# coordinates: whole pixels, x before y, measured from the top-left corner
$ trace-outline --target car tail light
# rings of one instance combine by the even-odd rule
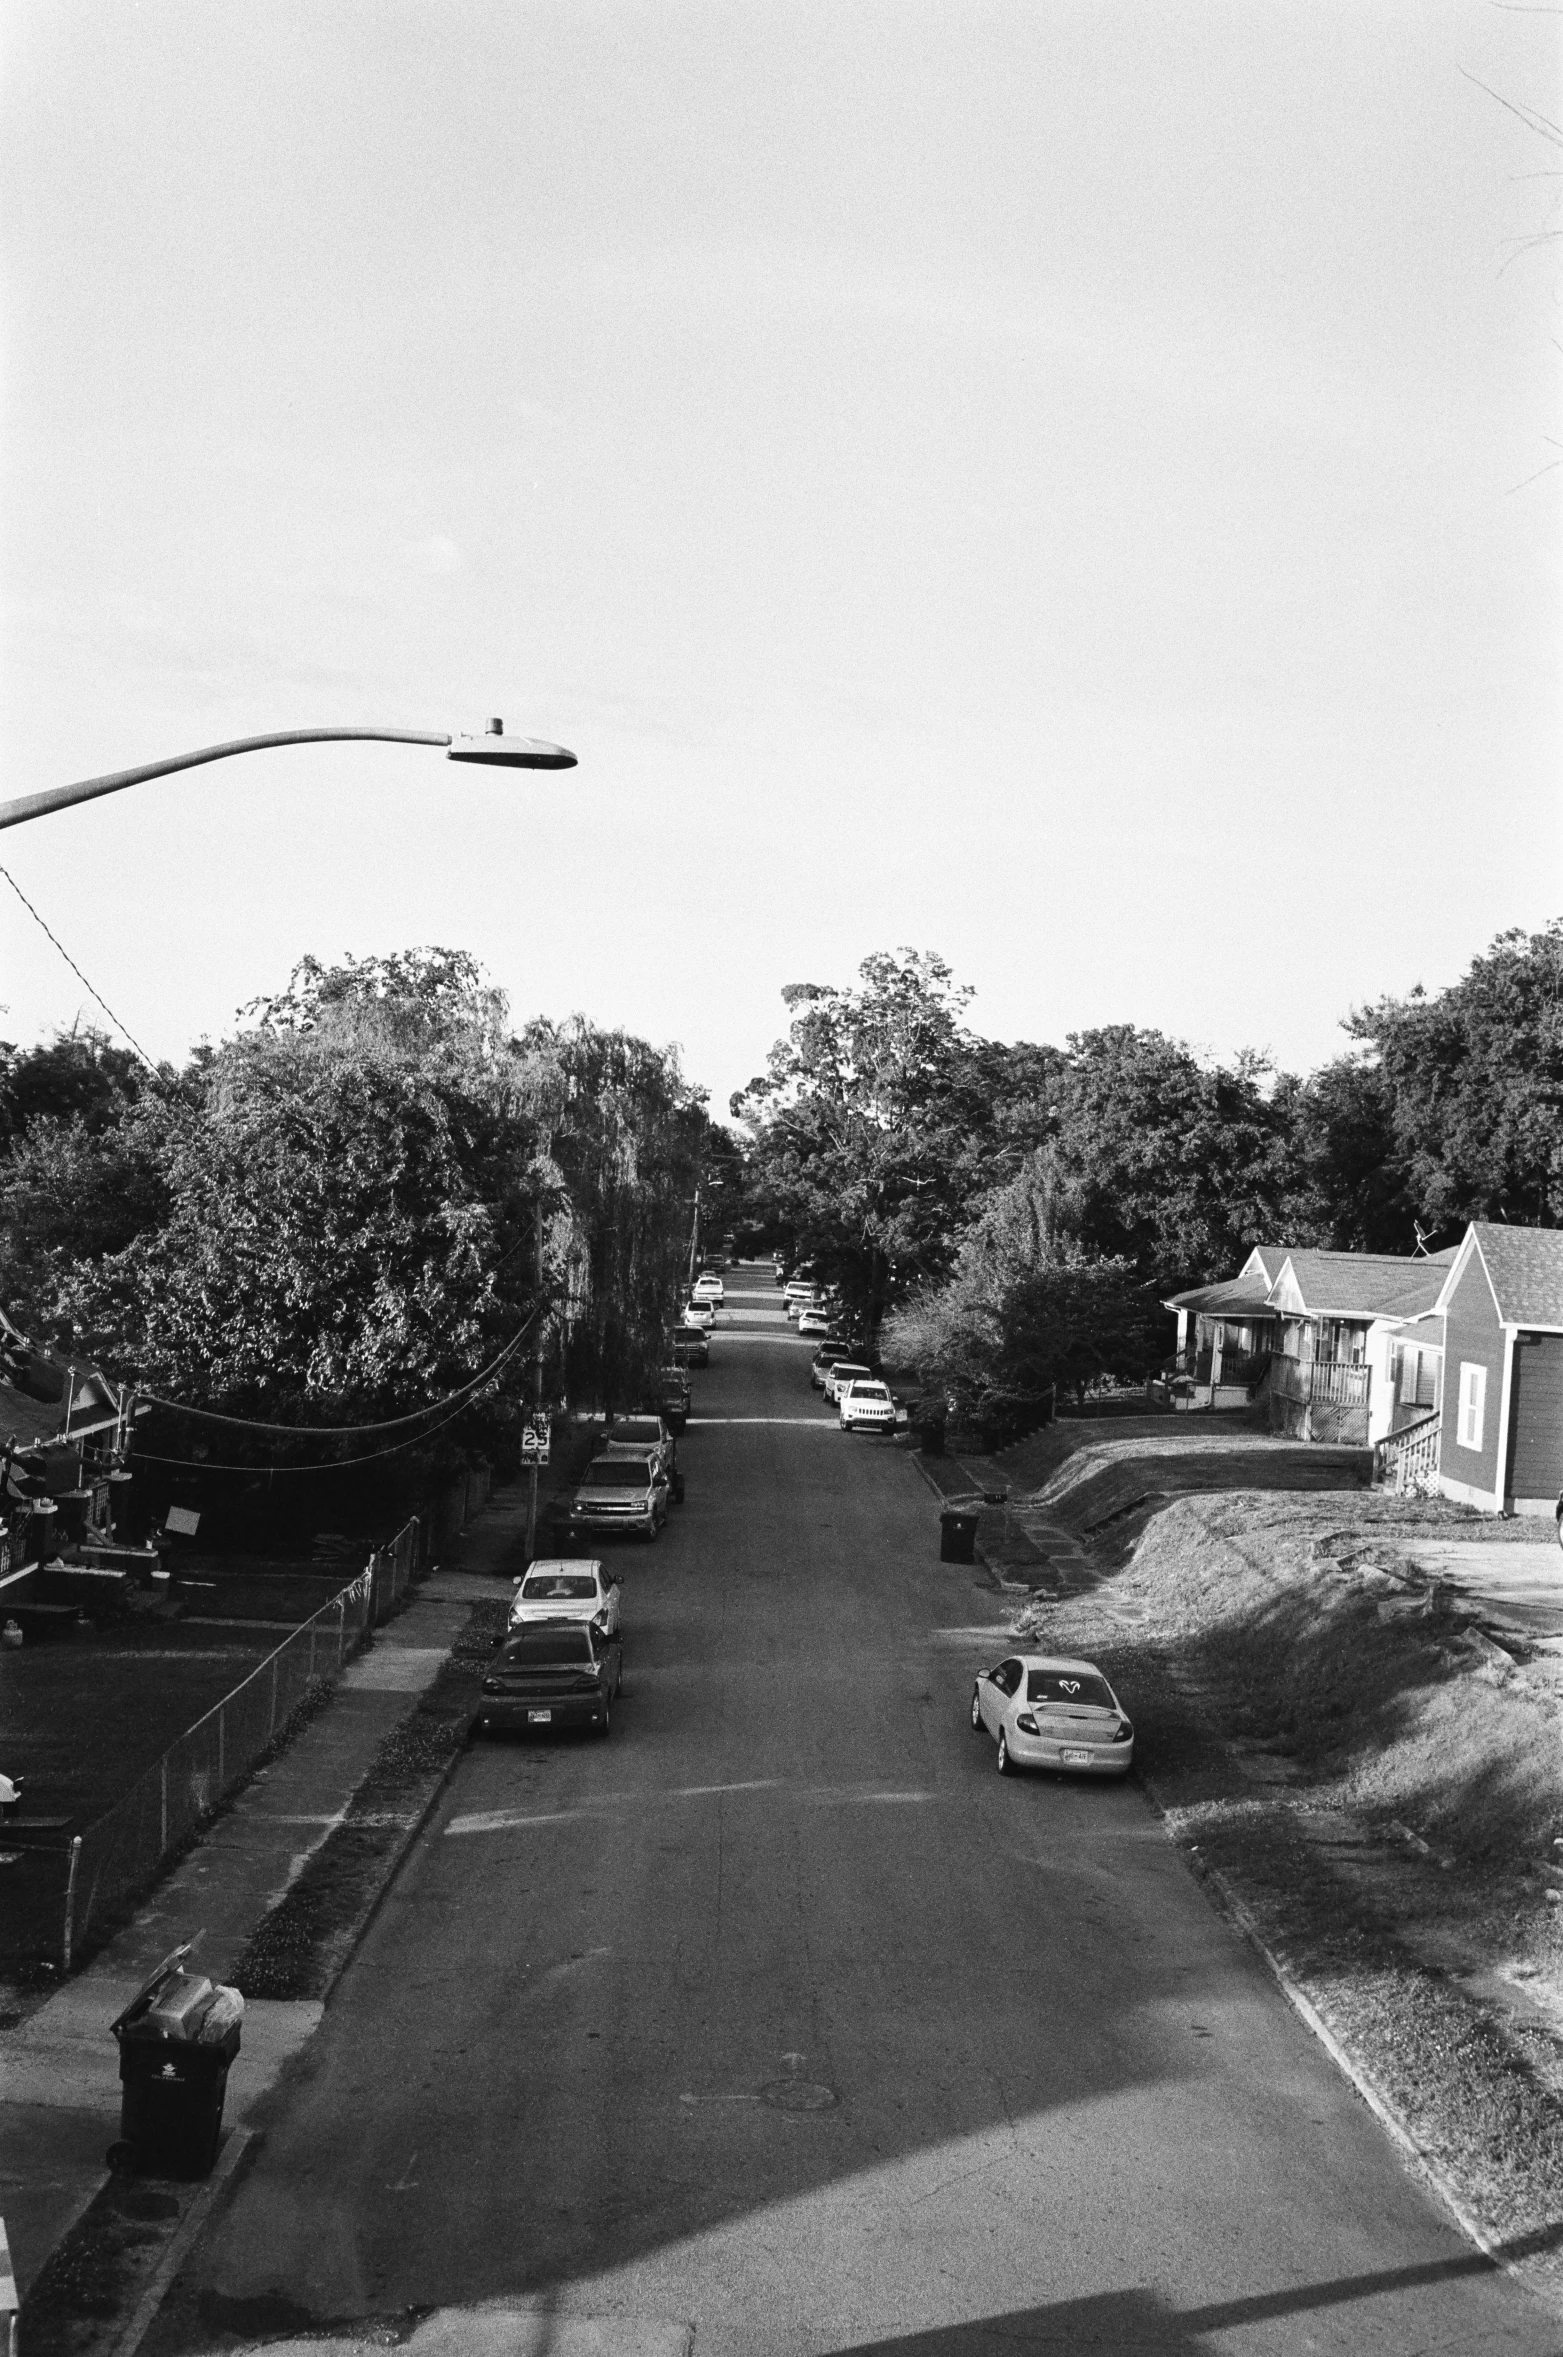
[[[1112,1738],[1113,1742],[1127,1742],[1133,1740],[1134,1732],[1132,1724],[1125,1718],[1120,1723]]]
[[[495,1678],[484,1678],[482,1685],[482,1692],[490,1694],[500,1694],[505,1690],[501,1682]]]
[[[594,1615],[591,1624],[599,1633],[606,1634],[609,1626],[609,1620],[607,1612],[603,1610]]]
[[[1037,1721],[1031,1713],[1023,1712],[1017,1716],[1016,1725],[1018,1730],[1029,1736],[1039,1736],[1040,1730]]]

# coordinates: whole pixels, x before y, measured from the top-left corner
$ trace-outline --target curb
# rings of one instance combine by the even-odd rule
[[[320,1999],[322,2006],[328,2006],[338,1984],[372,1926],[415,1841],[419,1838],[467,1748],[464,1742],[454,1747],[426,1796],[387,1855],[387,1867],[362,1918],[326,1980]],[[297,2051],[302,2055],[313,2040],[313,2033]]]
[[[121,2335],[113,2343],[108,2357],[134,2357],[151,2328],[184,2259],[222,2201],[232,2192],[243,2164],[256,2141],[253,2130],[237,2127],[225,2141],[212,2173],[196,2195],[170,2242]]]
[[[1440,2164],[1426,2151],[1370,2074],[1348,2053],[1282,1959],[1268,1943],[1247,1906],[1225,1874],[1176,1837],[1167,1806],[1153,1781],[1140,1771],[1136,1779],[1161,1820],[1163,1832],[1195,1880],[1214,1898],[1218,1911],[1232,1923],[1259,1958],[1293,2010],[1384,2129],[1395,2146],[1445,2207],[1457,2228],[1493,2266],[1521,2282],[1535,2296],[1539,2287],[1485,2232],[1459,2196]]]

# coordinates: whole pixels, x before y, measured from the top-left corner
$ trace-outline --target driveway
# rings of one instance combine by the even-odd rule
[[[995,1597],[970,1569],[938,1565],[936,1505],[904,1451],[840,1434],[808,1388],[807,1360],[759,1273],[736,1272],[682,1455],[689,1497],[656,1547],[625,1551],[626,1696],[610,1738],[473,1748],[387,1900],[229,2206],[192,2259],[148,2351],[216,2349],[385,2321],[400,2341],[423,2310],[413,2350],[675,2351],[748,2357],[879,2351],[927,2357],[1022,2351],[1538,2352],[1559,2347],[1556,2325],[1465,2244],[1187,1873],[1139,1790],[1000,1779],[965,1718],[973,1670],[1002,1651]]]

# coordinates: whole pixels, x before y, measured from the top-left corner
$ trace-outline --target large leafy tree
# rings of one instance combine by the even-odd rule
[[[1290,1091],[1267,1087],[1268,1069],[1261,1058],[1243,1055],[1233,1067],[1206,1066],[1183,1045],[1154,1030],[1117,1025],[1070,1036],[1057,1080],[1046,1144],[1061,1226],[1089,1253],[1123,1262],[1162,1292],[1234,1270],[1255,1241],[1278,1236],[1294,1224],[1296,1174],[1290,1147]]]
[[[1506,931],[1450,988],[1430,996],[1421,989],[1354,1011],[1347,1024],[1387,1103],[1402,1188],[1424,1226],[1447,1237],[1472,1217],[1551,1227],[1563,1223],[1563,919],[1536,933]]]
[[[1048,1051],[1006,1050],[976,1038],[964,1023],[970,995],[935,953],[905,950],[864,960],[858,989],[796,983],[781,994],[793,1017],[787,1036],[772,1049],[766,1070],[732,1100],[733,1114],[751,1127],[755,1200],[835,1282],[872,1333],[892,1300],[950,1266],[971,1204],[1019,1163],[1026,1141],[1025,1120],[1006,1120],[1046,1091],[1038,1066]]]

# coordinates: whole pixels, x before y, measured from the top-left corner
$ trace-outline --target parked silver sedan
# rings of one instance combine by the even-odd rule
[[[1007,1775],[1025,1766],[1120,1777],[1128,1772],[1134,1757],[1134,1728],[1100,1669],[1088,1661],[1037,1654],[1015,1654],[977,1676],[969,1714],[973,1730],[996,1738],[998,1773]]]

